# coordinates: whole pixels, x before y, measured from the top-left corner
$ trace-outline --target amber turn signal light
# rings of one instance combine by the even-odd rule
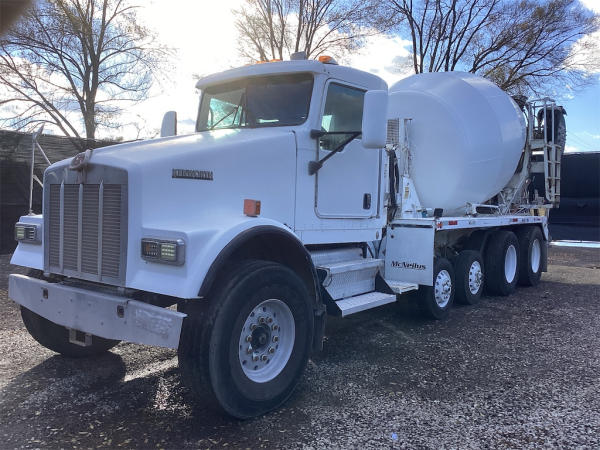
[[[244,200],[244,205],[243,210],[244,214],[251,217],[255,217],[259,215],[260,215],[261,209],[261,203],[259,200],[245,199]]]

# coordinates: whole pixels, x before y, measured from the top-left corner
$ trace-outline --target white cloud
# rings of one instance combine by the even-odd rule
[[[597,13],[600,13],[600,0],[580,0],[580,1],[586,8],[591,10]]]
[[[354,54],[347,57],[348,64],[352,67],[376,74],[385,80],[390,86],[394,83],[403,78],[414,73],[412,67],[406,63],[412,63],[409,59],[411,53],[407,48],[412,42],[398,37],[393,37],[382,35],[368,37],[364,47]]]
[[[596,75],[600,73],[600,58],[597,53],[600,43],[600,30],[582,37],[572,46],[569,58],[568,64],[590,75]],[[583,6],[597,14],[600,14],[600,0],[580,0]]]

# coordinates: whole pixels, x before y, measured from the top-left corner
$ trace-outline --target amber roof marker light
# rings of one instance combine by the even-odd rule
[[[336,60],[332,57],[328,55],[322,55],[318,57],[318,61],[324,64],[332,64],[336,65],[338,64]]]

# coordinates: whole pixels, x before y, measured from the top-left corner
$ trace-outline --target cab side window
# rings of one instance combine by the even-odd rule
[[[364,91],[359,89],[335,83],[330,83],[328,87],[324,110],[321,125],[322,131],[333,132],[348,132],[348,133],[361,131],[363,110]],[[347,139],[350,134],[335,134],[323,136],[320,141],[321,148],[325,150],[333,150],[340,143]]]

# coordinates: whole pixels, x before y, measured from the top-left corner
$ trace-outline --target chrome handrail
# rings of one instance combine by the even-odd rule
[[[39,150],[49,167],[52,164],[48,158],[44,151],[40,145],[37,141],[38,137],[42,132],[44,128],[44,124],[42,124],[39,129],[32,134],[31,166],[30,173],[30,181],[29,204],[29,211],[28,215],[34,215],[33,208],[33,193],[34,179],[43,189],[43,184],[35,174],[34,172],[35,164],[35,152],[36,148]]]

